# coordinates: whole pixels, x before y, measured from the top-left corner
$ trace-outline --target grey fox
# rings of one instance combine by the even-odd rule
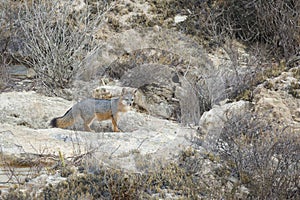
[[[84,127],[86,131],[91,131],[90,126],[94,120],[94,119],[98,119],[99,121],[112,119],[112,127],[114,132],[118,132],[119,130],[117,126],[118,114],[120,112],[127,112],[133,104],[135,90],[134,92],[127,92],[125,88],[123,88],[121,96],[116,98],[108,99],[100,99],[92,98],[86,99],[76,104],[71,108],[61,117],[55,118],[51,120],[50,124],[52,127],[65,128],[69,126],[73,125],[80,115],[84,122]]]

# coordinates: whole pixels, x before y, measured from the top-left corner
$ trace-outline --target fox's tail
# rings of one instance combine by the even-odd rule
[[[61,117],[53,118],[50,123],[50,124],[52,127],[65,128],[72,125],[73,124],[74,124],[75,119],[72,112],[72,108],[71,108]]]

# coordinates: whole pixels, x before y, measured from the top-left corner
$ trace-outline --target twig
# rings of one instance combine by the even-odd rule
[[[113,154],[119,149],[121,145],[120,145],[110,154],[109,159],[111,159]]]
[[[140,147],[148,138],[144,138],[137,148],[138,150]]]
[[[72,162],[77,163],[79,160],[88,155],[90,155],[95,152],[97,148],[93,148],[92,150],[88,151],[85,153],[79,155],[67,157],[67,159],[71,159],[70,158],[72,159]]]

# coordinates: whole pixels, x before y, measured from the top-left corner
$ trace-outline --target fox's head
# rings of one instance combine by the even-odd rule
[[[136,92],[136,90],[127,90],[124,88],[123,88],[119,103],[120,106],[120,103],[122,108],[119,110],[122,110],[122,112],[126,112],[131,109],[132,106],[134,101],[134,96]]]
[[[128,91],[124,88],[123,87],[122,92],[120,99],[120,102],[124,108],[127,110],[125,111],[129,110],[132,105],[133,105],[134,99],[135,94],[136,90],[132,91]]]

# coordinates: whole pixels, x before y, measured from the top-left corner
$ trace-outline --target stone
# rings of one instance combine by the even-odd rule
[[[200,119],[199,125],[200,127],[200,131],[203,136],[203,147],[208,150],[212,151],[215,147],[216,143],[218,140],[225,124],[230,117],[238,115],[242,115],[247,112],[249,112],[251,105],[251,103],[246,101],[241,100],[241,101],[226,104],[222,105],[216,105],[210,110],[206,112],[204,112]]]
[[[184,22],[187,18],[187,16],[185,15],[176,15],[174,18],[174,23],[176,24],[182,22]]]
[[[0,132],[1,136],[0,145],[3,154],[12,155],[20,155],[25,152],[28,154],[44,154],[57,156],[61,151],[65,157],[71,157],[95,149],[95,158],[105,164],[129,170],[137,171],[138,162],[134,157],[136,151],[143,158],[148,155],[149,162],[157,162],[154,160],[160,160],[163,162],[169,162],[184,149],[191,145],[190,139],[195,133],[194,129],[184,127],[174,122],[153,117],[142,113],[138,113],[133,110],[120,115],[119,126],[122,132],[116,133],[107,128],[105,132],[98,132],[94,133],[77,130],[73,130],[54,128],[49,127],[50,120],[54,117],[62,116],[75,102],[69,101],[56,97],[48,97],[32,92],[9,92],[0,94],[0,110],[3,110],[0,117]],[[104,123],[95,121],[93,125],[99,127],[106,123],[111,123],[109,120]]]

